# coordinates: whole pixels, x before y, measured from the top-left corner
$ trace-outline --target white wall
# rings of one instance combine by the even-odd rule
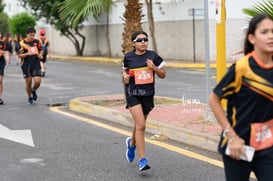
[[[175,3],[165,3],[171,1],[172,2],[175,0],[156,0],[162,3],[154,3],[153,8],[154,17],[155,21],[169,21],[188,20],[193,17],[189,16],[188,10],[193,8],[198,9],[204,9],[204,0],[181,0]],[[242,12],[242,8],[248,8],[255,4],[256,2],[260,2],[260,0],[225,0],[226,4],[227,19],[241,19],[247,17]],[[115,4],[111,12],[110,20],[110,24],[122,24],[123,22],[121,18],[125,10],[124,5],[124,1],[119,1],[115,3]],[[215,10],[215,6],[217,0],[208,0],[209,2],[209,19],[216,19]],[[91,18],[89,22],[85,22],[89,25],[100,24],[104,24],[106,20],[106,16],[104,14],[99,20],[99,22]],[[143,1],[144,6],[143,7],[143,14],[146,14],[146,7]],[[143,19],[144,22],[148,21],[146,15]],[[198,17],[196,18],[202,19],[202,17]]]
[[[159,53],[164,57],[171,59],[192,60],[193,58],[193,39],[192,16],[189,15],[189,9],[199,9],[200,15],[204,6],[204,0],[184,0],[183,2],[177,3],[168,3],[154,4],[153,8],[154,18],[156,25],[156,35]],[[243,8],[248,8],[254,5],[258,0],[239,1],[235,0],[226,0],[226,48],[228,61],[232,61],[235,57],[231,56],[231,52],[242,48],[243,44],[244,35],[241,27],[247,24],[248,20],[247,16],[241,12]],[[209,0],[209,5],[208,14],[209,12],[210,52],[211,60],[215,62],[216,52],[216,7],[216,0]],[[195,28],[196,28],[195,37],[196,50],[197,54],[196,56],[197,60],[204,60],[205,55],[204,38],[204,27],[203,16],[195,16],[196,23]],[[110,24],[116,25],[112,27],[122,26],[123,21],[121,19],[123,12],[125,11],[123,2],[117,2],[111,13]],[[121,32],[116,32],[117,28],[112,28],[112,33],[115,37],[111,42],[120,45],[123,41],[116,41],[119,37],[121,40],[122,28],[117,29]],[[87,25],[104,25],[106,21],[106,16],[102,16],[99,20],[99,22],[92,20],[85,24]],[[122,56],[120,52],[120,46],[116,49],[117,46],[113,46],[112,49],[114,55]],[[147,23],[147,19],[145,16],[143,19],[144,30],[148,32]],[[144,2],[143,14],[146,14],[146,7]]]
[[[156,3],[153,5],[153,9],[156,31],[156,36],[159,52],[165,59],[192,60],[193,56],[193,31],[192,16],[189,15],[189,9],[199,9],[198,13],[202,15],[202,10],[204,7],[204,0],[186,0],[175,3],[166,3],[166,0],[160,4]],[[244,36],[241,27],[247,24],[247,17],[242,13],[242,9],[250,7],[260,0],[226,0],[226,43],[227,59],[231,60],[235,57],[231,57],[231,52],[238,49],[241,49]],[[98,21],[91,18],[85,22],[85,28],[81,31],[87,36],[85,55],[100,55],[107,56],[107,52],[105,36],[106,15],[103,14]],[[122,57],[123,55],[121,51],[123,24],[122,18],[125,10],[124,5],[125,0],[116,2],[111,12],[110,21],[110,32],[112,55]],[[45,28],[50,39],[53,48],[54,46],[53,53],[58,54],[74,55],[75,53],[74,47],[72,43],[49,26],[45,25],[44,21],[40,21],[36,29]],[[195,34],[196,44],[197,60],[204,61],[205,54],[204,39],[204,16],[195,16],[195,26],[196,30]],[[215,5],[217,0],[209,0],[209,5],[208,14],[209,12],[210,52],[211,60],[215,61],[215,52],[216,22]],[[11,15],[24,11],[18,4],[16,0],[3,0],[7,5],[6,12]],[[146,16],[142,20],[144,30],[149,33]],[[146,7],[144,2],[143,14],[146,15]]]
[[[3,4],[7,5],[6,6],[4,10],[4,12],[6,12],[10,17],[14,15],[19,13],[24,12],[27,10],[21,6],[20,5],[19,1],[15,0],[3,0]]]

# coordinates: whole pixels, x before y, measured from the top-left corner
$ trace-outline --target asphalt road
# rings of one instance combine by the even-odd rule
[[[33,105],[27,105],[27,98],[24,88],[24,81],[19,67],[13,64],[6,67],[4,82],[4,91],[3,98],[6,104],[0,107],[0,181],[7,181],[128,181],[134,180],[171,181],[183,180],[188,181],[224,181],[224,174],[219,155],[170,141],[162,143],[148,140],[146,147],[146,155],[153,169],[145,173],[140,173],[137,168],[137,161],[130,165],[125,158],[125,139],[130,133],[130,128],[123,127],[90,117],[74,113],[68,110],[67,105],[71,98],[102,94],[119,94],[124,91],[120,82],[120,65],[115,65],[70,61],[49,61],[47,65],[47,73],[38,92],[38,101]],[[170,69],[166,80],[157,80],[157,95],[179,98],[181,95],[202,100],[204,94],[204,72],[188,70]]]

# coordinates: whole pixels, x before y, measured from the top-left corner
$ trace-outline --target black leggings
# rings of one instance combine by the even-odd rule
[[[254,172],[256,176],[258,181],[272,181],[273,179],[273,154],[272,152],[259,157],[260,158],[255,158],[255,155],[252,162],[248,162],[240,160],[238,161],[233,159],[228,156],[224,155],[223,158],[224,165],[225,169],[226,181],[249,181],[249,179],[251,171],[253,171]]]

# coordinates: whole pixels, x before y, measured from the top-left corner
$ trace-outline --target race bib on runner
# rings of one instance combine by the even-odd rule
[[[251,146],[255,148],[255,150],[262,150],[270,147],[273,146],[273,139],[272,135],[273,131],[273,119],[262,123],[252,123],[251,126],[250,144],[250,146]]]
[[[35,55],[33,54],[38,54],[38,50],[36,46],[32,46],[31,48],[30,46],[28,51],[32,54]]]
[[[153,72],[152,70],[148,68],[146,68],[142,69],[134,70],[135,83],[136,85],[147,84],[153,83],[154,79]]]

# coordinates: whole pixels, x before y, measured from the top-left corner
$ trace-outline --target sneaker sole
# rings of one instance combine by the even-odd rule
[[[147,170],[151,168],[149,165],[145,165],[144,167],[139,169],[139,171],[143,171]]]

